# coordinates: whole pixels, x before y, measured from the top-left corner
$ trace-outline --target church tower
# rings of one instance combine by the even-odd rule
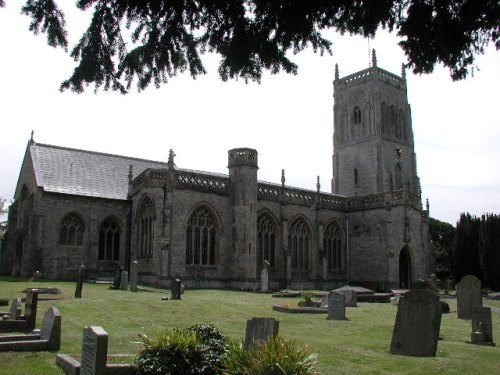
[[[406,76],[403,66],[401,77],[377,67],[376,52],[372,51],[372,67],[339,79],[338,65],[335,67],[334,94],[334,129],[333,142],[334,146],[332,192],[349,197],[353,196],[394,191],[403,189],[420,198],[420,183],[417,175],[410,107],[407,96]]]

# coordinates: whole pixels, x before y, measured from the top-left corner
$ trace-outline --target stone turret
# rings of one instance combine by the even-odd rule
[[[231,185],[231,196],[233,224],[232,230],[233,236],[233,267],[236,278],[253,279],[257,277],[256,262],[256,225],[257,217],[256,213],[257,195],[258,152],[254,149],[248,148],[231,149],[228,153],[228,161],[229,177]]]

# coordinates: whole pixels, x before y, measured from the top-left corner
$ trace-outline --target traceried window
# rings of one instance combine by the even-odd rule
[[[77,214],[71,213],[64,218],[62,222],[60,227],[59,242],[60,245],[79,246],[83,245],[83,236],[85,232],[85,227],[83,222]]]
[[[101,223],[99,234],[99,241],[98,260],[111,260],[115,261],[119,260],[120,244],[120,227],[113,218],[108,218]]]
[[[216,259],[216,249],[218,238],[218,234],[214,219],[210,211],[206,207],[202,206],[193,212],[188,222],[186,230],[186,264],[191,265],[207,265],[205,266],[215,265]]]
[[[335,222],[331,222],[326,228],[324,232],[324,237],[323,244],[327,259],[327,263],[328,269],[342,269],[342,232],[340,226]]]
[[[288,245],[291,250],[292,254],[292,268],[297,269],[308,269],[309,265],[309,245],[311,241],[311,236],[308,227],[306,223],[302,218],[298,218],[291,224],[289,228],[288,239]]]
[[[271,267],[275,267],[275,255],[277,232],[276,227],[271,217],[267,214],[263,214],[258,217],[257,223],[257,258],[259,266],[264,265],[264,260],[268,261]]]
[[[138,239],[139,246],[138,257],[148,257],[152,256],[153,252],[154,230],[154,218],[155,220],[154,204],[150,198],[146,197],[143,201],[139,210],[138,221],[139,236]]]

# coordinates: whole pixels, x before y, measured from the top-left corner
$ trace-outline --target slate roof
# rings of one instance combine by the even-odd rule
[[[36,143],[29,145],[37,186],[42,187],[46,192],[50,192],[83,196],[123,200],[127,200],[129,166],[133,165],[133,176],[136,177],[146,169],[151,168],[167,168],[167,163],[83,150],[62,147]]]

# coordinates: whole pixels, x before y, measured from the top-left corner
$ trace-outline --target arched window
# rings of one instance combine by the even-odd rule
[[[399,120],[400,134],[400,138],[401,138],[406,142],[408,139],[408,133],[406,123],[406,115],[402,108],[401,110],[400,108],[399,115]]]
[[[186,230],[186,264],[201,265],[215,265],[216,259],[216,249],[218,238],[218,232],[215,225],[215,221],[210,211],[206,207],[202,206],[193,212],[188,222]]]
[[[396,136],[397,132],[397,124],[398,126],[397,114],[396,110],[394,106],[391,106],[390,109],[390,127],[391,135]]]
[[[399,163],[397,165],[396,163],[395,171],[396,189],[397,190],[403,189],[404,183],[403,174],[402,169]]]
[[[356,168],[354,168],[353,176],[354,182],[354,186],[359,186],[359,176],[358,169]]]
[[[77,246],[81,246],[83,242],[83,236],[85,231],[85,227],[83,222],[77,214],[71,213],[64,218],[62,222],[60,227],[59,244],[62,245]]]
[[[99,233],[99,243],[98,260],[111,260],[115,261],[119,260],[120,246],[120,227],[113,218],[108,218],[101,223]]]
[[[353,108],[352,116],[353,124],[357,125],[360,124],[361,124],[362,120],[361,115],[361,111],[359,107],[357,106]]]
[[[387,104],[384,102],[382,102],[381,105],[381,113],[382,129],[382,133],[387,135],[388,133],[389,135],[389,112]]]
[[[271,268],[275,266],[275,255],[277,232],[275,224],[271,217],[267,214],[261,214],[257,220],[257,259],[259,266],[263,265],[264,260],[267,260],[270,264]]]
[[[340,227],[336,222],[331,222],[326,228],[324,232],[324,241],[323,245],[326,253],[328,269],[342,269],[342,231]]]
[[[152,256],[153,252],[154,230],[154,220],[155,216],[154,205],[150,198],[146,197],[143,201],[139,210],[138,219],[138,242],[139,246],[138,257],[148,257]]]
[[[298,218],[291,224],[289,228],[288,239],[288,245],[291,250],[292,254],[292,268],[297,269],[308,269],[309,265],[309,245],[311,241],[311,236],[308,227],[306,223],[302,218]]]

